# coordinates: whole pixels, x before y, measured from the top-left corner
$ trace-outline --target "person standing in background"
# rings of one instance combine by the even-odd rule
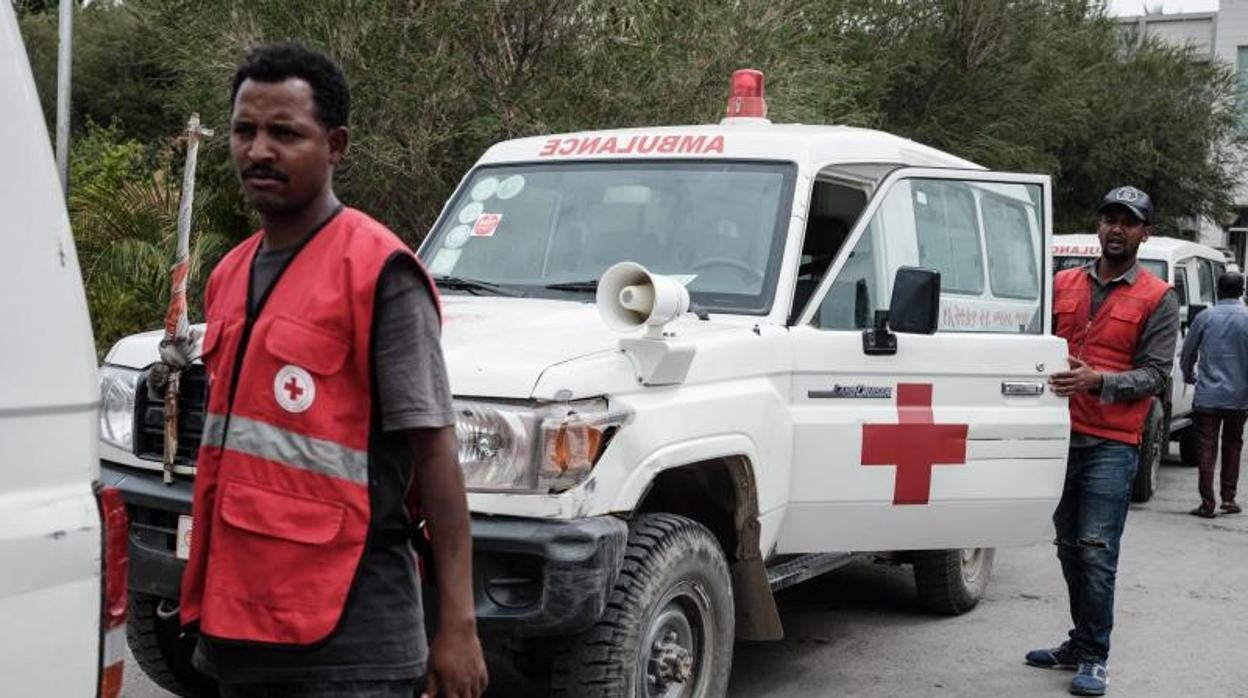
[[[1216,514],[1214,476],[1221,430],[1221,472],[1220,491],[1222,512],[1230,514],[1240,513],[1243,509],[1235,502],[1243,440],[1243,431],[1248,414],[1248,310],[1241,299],[1244,292],[1244,276],[1228,271],[1217,278],[1217,304],[1199,314],[1192,323],[1184,342],[1180,365],[1186,383],[1195,385],[1193,426],[1197,431],[1200,505],[1188,513],[1204,518],[1214,518]]]

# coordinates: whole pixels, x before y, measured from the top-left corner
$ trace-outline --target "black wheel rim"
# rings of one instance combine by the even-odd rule
[[[714,643],[713,622],[710,598],[705,586],[693,580],[682,580],[673,586],[661,597],[644,628],[642,636],[641,655],[638,667],[636,695],[645,698],[692,698],[704,696]]]

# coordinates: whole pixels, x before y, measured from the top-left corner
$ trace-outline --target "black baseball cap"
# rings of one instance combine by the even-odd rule
[[[1121,206],[1127,209],[1137,218],[1146,224],[1151,224],[1153,215],[1153,205],[1150,197],[1140,189],[1128,185],[1118,187],[1111,190],[1105,195],[1098,209],[1098,214],[1113,206]]]

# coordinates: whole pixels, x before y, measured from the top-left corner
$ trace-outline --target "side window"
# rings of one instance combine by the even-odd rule
[[[912,187],[915,224],[917,235],[920,265],[941,271],[943,291],[958,293],[979,294],[983,291],[984,277],[974,198],[966,184],[941,180],[915,180]]]
[[[795,285],[791,316],[791,321],[802,311],[847,239],[852,223],[859,217],[867,202],[867,193],[860,188],[828,179],[819,179],[813,185],[803,244],[801,260]]]
[[[1188,290],[1187,273],[1187,268],[1184,266],[1176,266],[1174,287],[1180,306],[1184,307],[1190,304],[1190,298]]]
[[[1033,234],[1033,220],[1024,206],[1017,202],[990,192],[983,192],[981,200],[982,218],[988,252],[989,276],[992,295],[1000,298],[1035,299],[1039,296],[1039,279],[1037,269],[1036,251],[1038,235]]]
[[[941,272],[939,332],[983,332],[1033,335],[1042,332],[1040,275],[1042,255],[1041,187],[1033,184],[937,179],[905,179],[896,181],[885,194],[851,249],[837,256],[835,276],[811,321],[822,329],[859,330],[872,326],[876,312],[888,309],[893,278],[898,267],[918,265]]]
[[[877,270],[880,265],[875,252],[880,243],[882,228],[879,211],[873,219],[855,245],[819,307],[813,319],[814,326],[826,329],[864,329],[871,326],[874,310],[887,308],[888,300],[883,298],[885,285]]]
[[[1215,302],[1215,285],[1213,267],[1213,263],[1209,260],[1200,258],[1199,263],[1200,289],[1200,302],[1212,306]]]

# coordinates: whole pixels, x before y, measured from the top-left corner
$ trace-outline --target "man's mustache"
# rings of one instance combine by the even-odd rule
[[[284,182],[288,179],[283,173],[271,167],[263,165],[254,165],[242,171],[242,178],[246,179],[251,178],[259,178],[272,179]]]

